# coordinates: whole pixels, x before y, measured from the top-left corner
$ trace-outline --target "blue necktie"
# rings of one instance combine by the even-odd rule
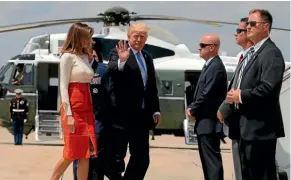
[[[140,69],[141,71],[144,84],[145,85],[147,80],[146,69],[141,57],[141,53],[139,52],[137,52],[136,55],[138,61],[141,67]]]
[[[136,55],[137,59],[139,63],[140,70],[141,72],[144,85],[144,87],[145,87],[147,79],[146,71],[145,66],[143,62],[141,57],[141,53],[139,52],[137,52]],[[142,108],[144,108],[144,99],[142,103]]]

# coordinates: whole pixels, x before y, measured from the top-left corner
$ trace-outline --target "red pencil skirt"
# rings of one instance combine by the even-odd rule
[[[63,159],[69,159],[73,160],[78,159],[84,159],[92,157],[97,157],[97,152],[96,135],[95,130],[93,109],[91,100],[90,87],[89,89],[90,83],[69,83],[68,91],[72,115],[75,121],[75,133],[70,133],[67,125],[67,121],[64,110],[63,105],[60,112],[61,117],[64,140]]]

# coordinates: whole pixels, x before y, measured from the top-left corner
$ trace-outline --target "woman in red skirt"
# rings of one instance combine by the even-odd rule
[[[58,180],[73,160],[79,160],[77,174],[78,180],[87,180],[89,165],[89,158],[98,156],[97,155],[96,139],[93,112],[90,90],[89,88],[90,82],[93,76],[93,72],[89,64],[88,57],[92,43],[91,37],[93,33],[91,28],[85,24],[79,23],[73,24],[68,33],[67,38],[62,50],[62,55],[60,59],[60,80],[61,118],[64,137],[64,143],[63,158],[60,159],[54,170],[51,180]]]

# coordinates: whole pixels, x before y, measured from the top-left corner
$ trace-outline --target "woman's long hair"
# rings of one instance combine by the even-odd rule
[[[91,42],[90,44],[87,48],[83,48],[83,45],[84,41],[92,41],[91,38],[94,32],[93,28],[92,28],[85,24],[81,23],[74,23],[71,27],[68,32],[67,37],[62,49],[61,53],[71,53],[79,55],[85,54],[89,55],[90,49],[92,48],[91,46]]]

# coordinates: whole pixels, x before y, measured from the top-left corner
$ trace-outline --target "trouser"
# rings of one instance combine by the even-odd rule
[[[276,145],[277,139],[265,140],[260,140],[248,141],[241,139],[240,138],[239,145],[239,151],[242,164],[242,180],[276,180],[276,162],[275,158],[276,154]]]
[[[111,153],[110,160],[110,172],[111,176],[110,180],[120,180],[122,171],[124,171],[124,176],[121,180],[143,180],[147,171],[150,162],[149,153],[149,132],[148,128],[143,127],[145,126],[139,125],[141,126],[137,126],[126,128],[114,128],[112,129],[110,138],[112,138],[110,149]],[[127,149],[129,143],[129,147],[130,157],[125,171],[125,164],[124,159],[126,157]]]
[[[14,139],[14,145],[22,145],[23,135],[23,125],[24,127],[23,119],[19,119],[15,118],[12,123],[13,123],[13,127]]]
[[[199,153],[203,170],[204,178],[206,180],[223,180],[224,178],[222,159],[220,147],[220,141],[221,139],[219,135],[215,134],[203,134],[199,135],[199,133],[197,137],[198,141],[198,145]]]
[[[241,167],[241,163],[239,151],[239,147],[238,140],[232,140],[232,148],[233,164],[233,180],[242,180]]]
[[[98,157],[96,158],[90,158],[89,163],[89,165],[88,180],[104,180],[104,175],[109,176],[108,173],[108,163],[107,158],[108,154],[105,147],[107,146],[108,140],[108,132],[106,128],[105,130],[104,123],[101,121],[95,120],[96,136],[97,143],[97,147],[98,153],[97,151]],[[73,163],[73,168],[74,180],[77,180],[77,172],[78,160],[74,160]]]

